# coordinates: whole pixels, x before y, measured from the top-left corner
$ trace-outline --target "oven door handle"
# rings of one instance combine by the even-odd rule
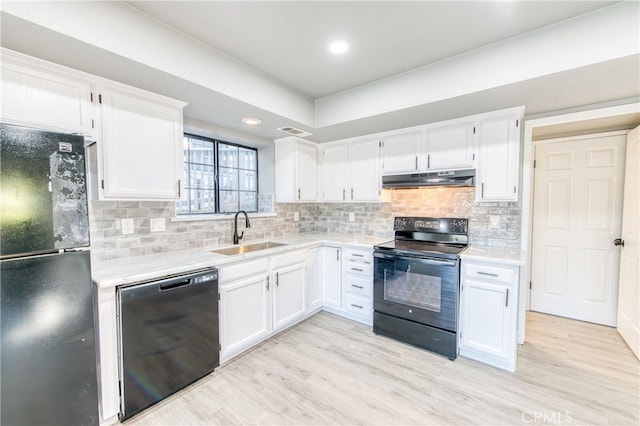
[[[376,252],[372,255],[377,258],[393,260],[405,260],[413,262],[431,265],[444,266],[448,266],[452,267],[457,266],[458,263],[457,260],[444,259],[428,257],[414,257],[402,255],[390,255]]]

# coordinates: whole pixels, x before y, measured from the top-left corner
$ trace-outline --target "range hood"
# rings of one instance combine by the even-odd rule
[[[382,177],[382,185],[383,189],[396,189],[407,188],[430,187],[462,187],[475,186],[475,169],[470,169],[466,170],[446,171],[404,174],[400,175],[390,175]]]

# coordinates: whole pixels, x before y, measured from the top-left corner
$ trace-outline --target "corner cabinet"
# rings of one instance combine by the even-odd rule
[[[5,49],[1,49],[1,104],[0,115],[3,122],[11,124],[33,127],[53,131],[91,136],[92,132],[91,83],[85,74],[67,68]]]
[[[516,368],[517,334],[517,316],[519,269],[517,265],[504,264],[499,262],[469,260],[463,259],[462,264],[461,296],[460,309],[460,355],[468,357],[493,366],[513,372]]]
[[[504,114],[480,119],[478,125],[478,158],[476,182],[476,201],[480,202],[501,201],[513,202],[518,200],[519,157],[520,139],[520,124],[524,109],[520,108],[514,111]]]
[[[336,313],[340,312],[342,308],[342,262],[341,258],[342,254],[342,249],[338,247],[324,246],[322,249],[322,304],[325,309],[331,312]]]
[[[275,140],[276,174],[276,201],[281,202],[309,202],[316,201],[317,197],[316,167],[317,161],[317,148],[316,144],[296,137],[288,137]]]
[[[97,142],[98,154],[98,192],[101,199],[117,199],[176,200],[182,197],[183,173],[183,111],[184,103],[148,92],[121,85],[103,85],[95,88],[93,96],[99,121]]]

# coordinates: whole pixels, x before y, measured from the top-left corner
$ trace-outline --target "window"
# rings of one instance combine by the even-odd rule
[[[257,212],[258,175],[257,166],[257,149],[193,135],[185,134],[183,141],[185,184],[185,199],[176,203],[176,211],[178,215],[231,213],[241,210],[252,212]]]

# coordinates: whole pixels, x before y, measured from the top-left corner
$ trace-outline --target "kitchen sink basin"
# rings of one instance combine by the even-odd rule
[[[287,244],[281,243],[268,241],[266,242],[257,243],[251,244],[239,245],[215,250],[211,250],[211,252],[224,255],[236,255],[251,252],[273,248],[283,246]]]

